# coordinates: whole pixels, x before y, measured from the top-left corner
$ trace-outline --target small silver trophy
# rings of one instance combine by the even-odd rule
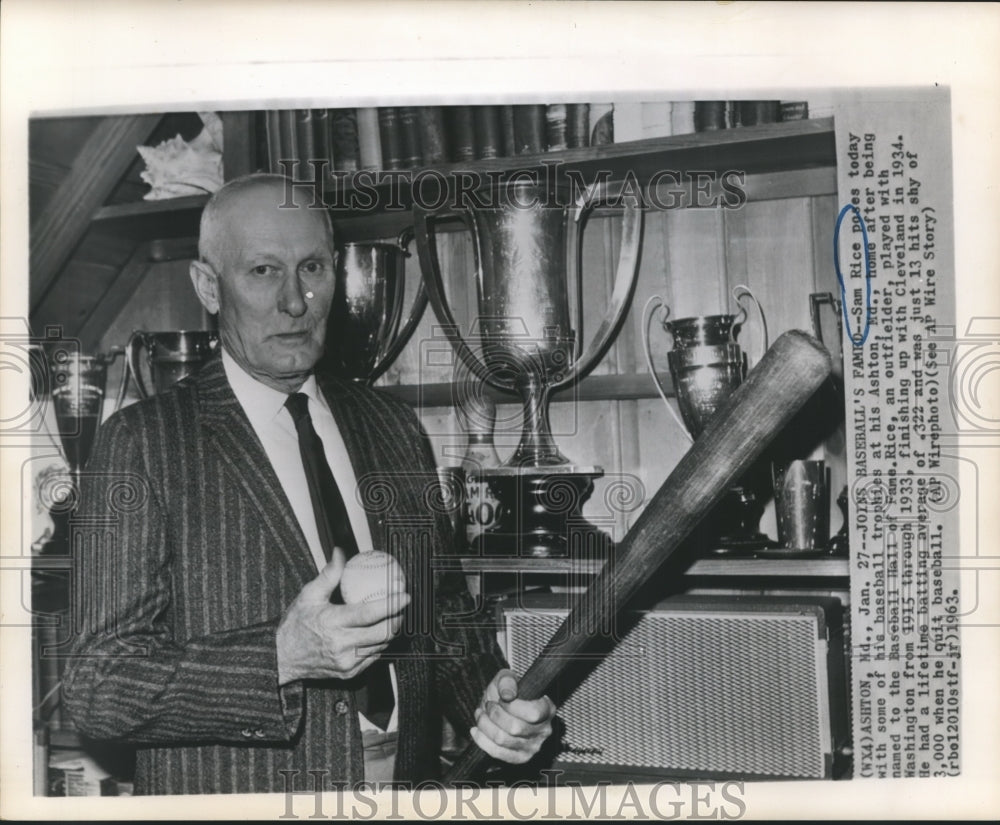
[[[736,340],[749,315],[741,300],[747,297],[757,309],[762,333],[762,346],[758,359],[768,347],[766,320],[762,306],[747,286],[734,287],[733,295],[740,308],[738,313],[688,317],[671,320],[669,307],[656,295],[650,301],[645,327],[644,346],[650,372],[669,411],[676,417],[653,365],[650,337],[650,323],[658,308],[663,307],[662,327],[672,340],[672,348],[667,357],[675,396],[684,427],[693,439],[697,438],[720,406],[742,384],[748,369],[748,358]],[[722,549],[750,551],[771,546],[771,540],[756,529],[763,509],[751,485],[747,482],[731,489],[722,506],[723,522],[719,542]]]
[[[125,347],[126,360],[125,371],[116,403],[116,409],[120,408],[123,402],[129,376],[133,378],[142,399],[161,393],[183,378],[195,371],[212,355],[220,342],[215,331],[188,330],[152,332],[137,330],[132,333]],[[140,354],[144,350],[146,370],[143,370]],[[147,385],[144,375],[148,370],[151,386]]]
[[[395,244],[348,242],[339,247],[336,269],[336,284],[327,327],[326,350],[319,367],[341,377],[371,384],[388,369],[406,344],[419,322],[427,303],[427,298],[423,283],[419,284],[406,321],[402,322],[405,299],[405,263],[409,255],[407,248],[413,234],[412,228],[406,228],[398,237]]]

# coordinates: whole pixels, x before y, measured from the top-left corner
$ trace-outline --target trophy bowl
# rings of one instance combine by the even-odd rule
[[[684,350],[696,347],[735,344],[746,314],[740,315],[724,314],[693,317],[663,321],[664,329],[669,332],[673,340],[673,350]]]
[[[111,350],[108,354],[86,355],[79,352],[73,344],[61,344],[50,349],[47,354],[48,385],[61,442],[77,491],[82,471],[90,454],[103,413],[108,367],[122,350],[118,347]]]
[[[427,298],[423,283],[419,287],[406,322],[401,324],[405,299],[405,263],[409,255],[406,248],[412,236],[412,229],[405,229],[395,243],[346,243],[338,248],[335,290],[327,325],[326,346],[320,368],[346,379],[372,383],[390,366],[410,338],[426,306]]]
[[[668,362],[678,405],[685,425],[693,438],[698,438],[718,408],[741,384],[746,372],[746,357],[735,343],[699,346],[688,349],[675,349],[668,353]]]
[[[125,348],[127,373],[123,378],[116,405],[116,409],[122,405],[129,373],[133,377],[141,398],[145,399],[164,391],[183,378],[195,371],[212,355],[219,343],[218,334],[212,331],[194,330],[183,330],[152,332],[137,330],[132,333]],[[139,353],[144,350],[146,355],[146,366],[151,380],[152,390],[146,383]]]
[[[527,180],[512,179],[475,192],[478,207],[434,210],[415,205],[417,245],[424,277],[434,310],[457,354],[477,378],[501,390],[517,392],[522,397],[524,409],[521,441],[506,466],[531,468],[571,466],[571,462],[559,450],[552,437],[548,416],[548,403],[552,391],[573,385],[587,374],[606,353],[625,318],[636,281],[643,218],[638,203],[624,202],[622,237],[615,282],[608,310],[586,349],[581,339],[582,320],[578,305],[575,318],[570,316],[569,279],[574,278],[578,300],[582,292],[581,236],[583,219],[594,206],[608,198],[607,186],[590,187],[571,205],[565,191]],[[475,261],[481,358],[470,348],[453,316],[438,263],[433,220],[457,213],[471,233]]]

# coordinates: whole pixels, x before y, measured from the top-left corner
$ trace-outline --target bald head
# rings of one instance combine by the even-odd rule
[[[329,214],[324,208],[312,208],[302,191],[294,193],[284,177],[273,175],[254,175],[234,180],[218,191],[206,206],[201,219],[200,259],[191,263],[191,278],[199,298],[208,313],[217,315],[222,346],[243,370],[263,383],[284,392],[293,392],[300,386],[322,354],[325,340],[326,322],[334,291],[336,258]]]
[[[214,194],[203,209],[200,222],[198,252],[200,260],[210,264],[219,272],[222,268],[225,251],[231,246],[229,242],[233,221],[239,222],[241,213],[250,202],[265,199],[277,208],[290,209],[308,209],[319,217],[332,241],[333,233],[332,224],[328,210],[324,208],[313,208],[311,199],[307,200],[302,186],[294,187],[290,179],[278,174],[256,173],[231,180]]]

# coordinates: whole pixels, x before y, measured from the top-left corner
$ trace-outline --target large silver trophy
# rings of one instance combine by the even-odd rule
[[[343,378],[372,383],[393,363],[413,333],[426,306],[427,298],[423,283],[419,284],[406,321],[402,323],[405,294],[405,262],[409,255],[407,248],[413,233],[412,228],[406,228],[394,243],[347,243],[339,247],[336,271],[336,285],[327,327],[326,348],[321,367]]]
[[[757,361],[768,347],[766,321],[762,307],[748,287],[740,285],[732,291],[740,308],[738,314],[723,314],[670,319],[670,309],[658,299],[663,308],[662,327],[672,340],[672,348],[667,357],[675,396],[685,428],[695,440],[722,404],[744,380],[748,367],[748,358],[736,340],[749,315],[741,300],[747,297],[756,308],[760,320],[762,345]],[[748,480],[730,490],[721,508],[719,544],[721,550],[750,551],[769,547],[773,543],[756,529],[763,509],[752,482]],[[666,393],[652,364],[648,319],[644,343],[652,376],[666,403]]]
[[[519,393],[523,402],[523,423],[520,441],[512,456],[501,467],[488,470],[492,487],[508,504],[509,520],[497,530],[494,545],[521,555],[548,556],[566,555],[569,549],[568,532],[572,524],[581,523],[580,508],[593,489],[593,480],[604,474],[601,467],[575,465],[560,452],[552,436],[548,410],[551,393],[573,385],[590,372],[607,351],[624,320],[635,286],[643,216],[637,203],[624,204],[621,247],[610,307],[587,347],[583,345],[581,301],[582,287],[581,238],[583,221],[593,207],[608,200],[606,187],[591,187],[572,205],[562,192],[531,182],[510,180],[475,192],[475,209],[430,210],[415,206],[417,247],[432,306],[458,356],[478,379],[502,391]],[[437,218],[459,216],[472,234],[478,302],[479,356],[461,334],[447,297],[438,260],[434,229]],[[576,280],[576,318],[571,317],[569,279]]]

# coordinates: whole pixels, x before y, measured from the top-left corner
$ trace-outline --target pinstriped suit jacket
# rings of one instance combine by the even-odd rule
[[[317,571],[298,523],[257,437],[226,380],[220,357],[214,358],[202,371],[150,400],[128,407],[103,425],[88,468],[79,517],[80,579],[73,607],[83,622],[64,678],[64,704],[83,735],[137,745],[136,792],[150,794],[312,790],[316,770],[325,784],[364,780],[360,733],[350,685],[340,680],[305,681],[278,688],[275,633],[284,611]],[[413,597],[395,653],[399,691],[399,745],[395,779],[413,782],[436,775],[441,711],[462,731],[472,725],[474,708],[502,660],[491,633],[484,628],[443,628],[442,616],[467,613],[473,608],[462,577],[431,577],[429,555],[451,545],[448,519],[428,505],[435,475],[432,455],[413,411],[375,391],[322,377],[319,383],[336,418],[363,491],[375,548],[394,554],[404,567]]]

